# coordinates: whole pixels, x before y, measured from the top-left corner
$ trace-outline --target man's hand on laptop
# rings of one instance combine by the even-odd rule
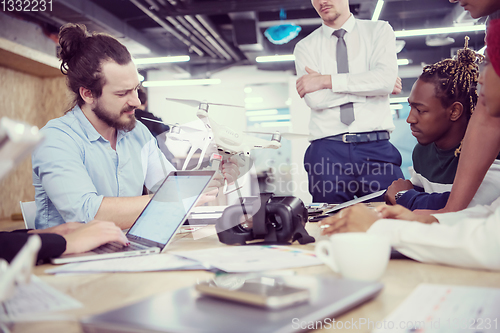
[[[80,227],[69,233],[62,236],[66,239],[66,250],[63,254],[71,254],[87,252],[104,244],[111,242],[117,242],[127,247],[130,243],[123,233],[121,229],[112,222],[94,220],[86,224],[79,223]]]

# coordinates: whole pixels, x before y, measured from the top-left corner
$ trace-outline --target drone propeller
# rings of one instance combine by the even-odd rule
[[[166,123],[158,120],[144,117],[140,117],[141,119],[152,122],[159,123],[166,125],[168,125],[171,129],[171,130],[175,127],[179,127],[188,132],[198,132],[203,130],[196,128],[185,125],[181,125],[177,123],[175,124]]]
[[[235,107],[244,108],[243,106],[226,104],[213,103],[205,102],[189,99],[180,99],[170,98],[166,98],[167,100],[176,102],[180,103],[193,107],[198,107],[202,104],[204,103],[209,105],[226,106],[231,107]]]
[[[243,131],[246,133],[252,134],[256,134],[273,135],[278,134],[282,137],[288,139],[308,138],[309,136],[309,134],[294,133],[284,132],[266,132],[248,131]]]

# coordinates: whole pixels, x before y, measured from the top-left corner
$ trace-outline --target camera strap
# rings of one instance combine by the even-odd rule
[[[296,240],[302,245],[315,242],[315,238],[313,236],[309,235],[303,224],[297,224],[293,234],[292,241],[292,243]]]

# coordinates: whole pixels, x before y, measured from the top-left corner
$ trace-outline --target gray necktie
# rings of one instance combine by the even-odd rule
[[[343,38],[346,32],[344,29],[340,29],[333,32],[333,35],[338,38],[336,50],[337,70],[338,73],[349,73],[349,69],[347,51],[346,44],[344,38]],[[340,119],[343,124],[349,125],[353,122],[355,118],[354,116],[353,103],[347,103],[340,106]]]

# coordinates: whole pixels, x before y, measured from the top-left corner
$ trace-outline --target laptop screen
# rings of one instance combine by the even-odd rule
[[[214,175],[215,171],[175,171],[170,173],[128,232],[126,237],[136,240],[143,240],[155,242],[163,248],[174,235],[177,230],[186,219],[190,211],[205,188]]]

